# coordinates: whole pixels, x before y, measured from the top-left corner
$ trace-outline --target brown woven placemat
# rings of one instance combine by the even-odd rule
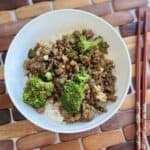
[[[31,149],[38,148],[44,150],[98,150],[102,149],[113,150],[135,150],[135,114],[134,109],[135,105],[134,96],[134,82],[135,74],[134,70],[135,66],[134,64],[135,60],[134,56],[135,52],[135,43],[136,39],[135,35],[136,31],[136,13],[135,9],[141,6],[143,11],[147,6],[148,0],[77,0],[56,0],[52,1],[38,0],[1,0],[0,3],[0,150],[27,149]],[[116,114],[109,120],[102,125],[96,128],[86,132],[75,134],[62,134],[46,131],[34,125],[24,118],[16,109],[11,102],[10,98],[6,92],[4,80],[3,69],[6,55],[8,47],[10,43],[20,28],[34,17],[35,17],[45,12],[62,8],[73,8],[85,10],[95,14],[102,17],[116,28],[117,32],[121,32],[120,33],[128,47],[132,61],[132,82],[127,96],[124,103],[121,107],[118,113]],[[148,77],[147,102],[147,106],[148,110],[147,115],[147,135],[150,135],[150,79],[148,73]],[[149,31],[148,40],[148,44],[150,47],[150,33]],[[148,26],[150,32],[150,22]],[[143,22],[140,27],[143,28]],[[150,59],[150,51],[148,56]],[[144,12],[141,12],[142,17]]]

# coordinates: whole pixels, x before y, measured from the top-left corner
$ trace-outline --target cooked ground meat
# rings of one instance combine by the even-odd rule
[[[94,35],[93,31],[89,29],[87,31],[85,28],[82,32],[83,35],[85,35],[87,39],[91,39]]]
[[[82,115],[80,119],[82,121],[89,121],[93,119],[95,114],[95,108],[91,105],[86,102],[85,101],[82,105]]]
[[[94,118],[96,112],[102,113],[107,111],[106,106],[107,102],[110,101],[114,102],[116,100],[115,91],[115,86],[116,78],[113,74],[113,70],[115,66],[113,61],[105,57],[106,53],[107,55],[109,45],[105,42],[98,46],[90,48],[87,53],[80,53],[77,47],[77,44],[81,36],[85,36],[88,40],[92,40],[97,38],[94,34],[92,30],[86,29],[82,31],[75,31],[71,34],[65,35],[60,39],[55,42],[55,43],[47,45],[41,42],[36,45],[35,48],[30,50],[29,54],[29,58],[25,61],[24,65],[27,75],[34,74],[39,76],[46,81],[45,74],[46,72],[50,71],[53,73],[53,77],[54,89],[52,97],[55,103],[61,100],[61,94],[64,89],[64,84],[69,80],[73,80],[75,76],[79,71],[79,68],[83,65],[85,66],[91,78],[88,82],[86,87],[85,94],[81,108],[81,112],[77,114],[72,114],[68,112],[61,106],[60,109],[61,114],[64,116],[64,120],[68,122],[75,122],[79,120],[82,121],[88,121]],[[43,108],[37,111],[43,111]]]
[[[64,117],[64,121],[71,123],[75,122],[76,121],[80,120],[81,116],[81,114],[72,114],[68,112],[62,107],[60,107],[60,111],[61,113]]]

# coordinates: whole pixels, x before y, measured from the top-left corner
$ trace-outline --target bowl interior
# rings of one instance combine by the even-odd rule
[[[118,34],[115,32],[111,26],[101,19],[93,15],[86,12],[75,10],[59,10],[57,11],[49,12],[34,19],[22,28],[15,38],[11,44],[6,58],[5,71],[5,76],[7,89],[10,96],[12,100],[15,105],[24,116],[35,124],[39,126],[48,130],[56,131],[57,132],[70,133],[84,131],[94,127],[102,123],[110,118],[119,108],[122,103],[125,96],[127,92],[129,84],[131,71],[129,53],[128,55],[127,49],[125,45]],[[25,82],[25,77],[23,67],[23,63],[27,56],[28,50],[32,47],[34,47],[37,42],[42,39],[55,39],[62,34],[70,32],[77,29],[78,30],[85,28],[89,28],[93,30],[97,35],[102,35],[107,42],[108,42],[110,46],[109,51],[109,57],[113,59],[116,65],[115,73],[117,77],[116,89],[117,101],[114,103],[109,103],[107,107],[108,108],[108,112],[101,115],[96,116],[92,121],[84,123],[77,123],[65,125],[52,122],[46,115],[39,114],[33,109],[27,105],[23,103],[22,99],[22,95],[23,89]]]

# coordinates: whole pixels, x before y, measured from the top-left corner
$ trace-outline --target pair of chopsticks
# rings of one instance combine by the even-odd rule
[[[148,21],[148,17],[147,10],[145,10],[144,17],[144,37],[143,41],[144,45],[143,51],[141,51],[141,24],[140,7],[138,10],[138,18],[137,29],[137,33],[136,52],[136,92],[135,96],[136,100],[136,150],[145,150],[147,149],[146,142],[146,99],[147,81],[147,31]],[[142,79],[141,81],[141,77],[142,75]],[[142,60],[142,64],[141,62]]]

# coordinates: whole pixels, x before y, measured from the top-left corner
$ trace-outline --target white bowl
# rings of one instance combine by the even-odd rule
[[[101,18],[87,12],[81,11],[79,10],[68,9],[64,10],[59,10],[46,13],[34,19],[25,25],[18,33],[10,45],[8,53],[6,58],[5,69],[5,77],[7,89],[12,101],[19,111],[29,120],[35,124],[45,129],[57,132],[66,133],[72,133],[85,131],[100,125],[106,121],[110,118],[116,113],[123,102],[128,90],[129,85],[131,76],[131,64],[129,55],[128,50],[125,44],[121,38],[119,34],[116,33],[112,26],[107,23]],[[83,123],[79,122],[71,124],[60,124],[53,122],[45,115],[37,113],[34,109],[24,103],[22,99],[22,95],[23,91],[25,76],[23,68],[23,63],[27,56],[28,50],[36,44],[39,40],[61,35],[68,32],[72,31],[76,29],[79,30],[84,28],[89,28],[93,30],[97,35],[102,35],[107,42],[108,42],[110,46],[109,51],[109,57],[113,59],[116,65],[115,73],[117,77],[116,88],[117,101],[114,103],[109,103],[107,107],[108,111],[107,113],[104,113],[95,117],[92,121]]]

